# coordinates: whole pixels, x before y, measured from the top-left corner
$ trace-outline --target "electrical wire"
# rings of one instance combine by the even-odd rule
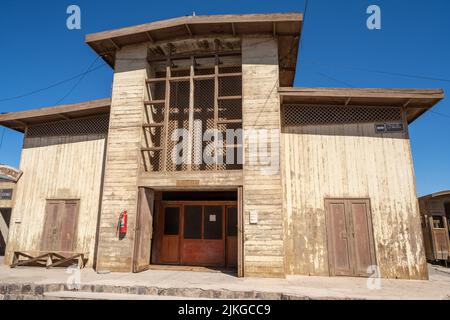
[[[2,148],[2,146],[4,138],[6,131],[6,127],[3,127],[3,131],[0,139],[0,151]]]
[[[4,102],[18,99],[33,95],[53,88],[58,86],[76,79],[80,77],[84,77],[86,74],[91,73],[101,68],[106,66],[106,64],[103,64],[92,69],[87,72],[84,72],[80,74],[76,75],[64,80],[58,82],[46,87],[28,92],[23,94],[11,97],[5,98],[0,99],[0,102]]]
[[[433,77],[429,76],[416,75],[403,73],[394,72],[390,72],[381,70],[370,69],[358,67],[354,67],[350,66],[328,64],[317,61],[312,60],[304,59],[305,62],[314,64],[326,67],[337,68],[349,69],[354,70],[368,72],[383,74],[397,76],[412,78],[430,80],[435,81],[446,82],[450,82],[450,79]]]
[[[95,60],[91,63],[85,72],[80,76],[78,80],[72,88],[60,99],[54,104],[58,105],[59,104],[67,98],[78,86],[83,80],[85,77],[90,71],[92,67],[93,67],[100,57],[100,55],[98,55]]]

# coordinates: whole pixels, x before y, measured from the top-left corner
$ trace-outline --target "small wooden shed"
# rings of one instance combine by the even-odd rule
[[[450,190],[447,190],[427,195],[419,198],[422,229],[427,260],[430,261],[441,261],[450,262]]]

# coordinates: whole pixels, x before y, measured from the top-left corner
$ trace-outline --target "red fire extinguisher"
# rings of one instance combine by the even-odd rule
[[[120,214],[119,219],[119,234],[122,236],[126,234],[127,232],[127,211],[125,210]]]

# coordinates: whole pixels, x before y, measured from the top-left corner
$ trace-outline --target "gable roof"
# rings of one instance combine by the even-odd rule
[[[86,35],[86,43],[113,68],[115,63],[115,53],[123,46],[145,42],[156,44],[160,42],[204,36],[226,35],[238,37],[242,35],[265,34],[278,37],[279,49],[280,83],[284,86],[291,86],[294,80],[303,15],[299,13],[277,13],[273,14],[237,14],[219,15],[187,16],[164,20],[123,28]]]

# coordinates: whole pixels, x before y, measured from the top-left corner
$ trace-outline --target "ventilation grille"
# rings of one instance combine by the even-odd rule
[[[62,136],[81,136],[88,135],[107,134],[109,123],[109,115],[102,115],[88,118],[62,121],[37,125],[29,127],[27,133],[27,137],[39,137]]]
[[[385,107],[355,106],[347,107],[335,105],[284,105],[284,117],[283,121],[285,126],[314,125],[345,124],[364,123],[394,121],[401,121],[401,108],[391,107]]]

